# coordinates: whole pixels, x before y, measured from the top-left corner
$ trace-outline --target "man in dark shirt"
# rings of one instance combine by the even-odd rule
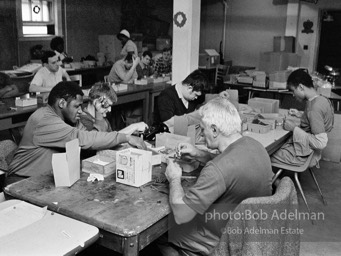
[[[204,97],[200,97],[203,91],[207,84],[207,79],[205,75],[199,70],[195,70],[185,78],[182,82],[178,83],[173,86],[169,87],[162,91],[158,98],[158,108],[156,120],[160,122],[163,122],[168,120],[175,115],[180,116],[194,111],[197,107],[200,104],[204,101]]]

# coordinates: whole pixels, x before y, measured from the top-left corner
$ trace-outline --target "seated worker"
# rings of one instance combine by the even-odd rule
[[[80,117],[80,122],[77,123],[77,128],[86,130],[91,131],[110,132],[112,131],[111,126],[109,122],[106,118],[107,113],[111,111],[111,106],[117,102],[117,97],[116,93],[112,87],[105,83],[97,83],[92,86],[89,92],[89,96],[87,105],[83,108],[83,112]]]
[[[137,80],[138,74],[137,76],[136,68],[139,62],[140,62],[140,58],[135,56],[130,53],[128,54],[127,54],[125,58],[117,61],[113,66],[108,76],[108,81],[112,83],[133,83],[136,78]]]
[[[154,74],[156,77],[159,76],[170,74],[171,74],[172,70],[172,64],[171,49],[169,48],[164,48],[162,52],[162,56],[155,61],[154,68]]]
[[[311,161],[310,166],[315,166],[321,158],[321,151],[326,147],[328,140],[327,133],[332,130],[334,122],[334,111],[333,106],[329,99],[321,95],[315,90],[312,78],[305,69],[299,69],[292,72],[289,76],[287,82],[287,89],[293,92],[295,99],[299,101],[305,101],[306,105],[303,114],[296,110],[289,110],[289,114],[292,114],[300,118],[300,124],[298,127],[293,120],[286,119],[283,124],[283,128],[289,131],[293,131],[293,136],[277,151],[271,156],[271,161],[277,163],[282,163],[300,166],[306,162],[306,158],[314,151],[314,156]]]
[[[86,131],[76,128],[75,125],[80,118],[82,111],[81,106],[83,102],[83,93],[80,87],[74,82],[65,81],[57,84],[50,92],[47,106],[37,109],[29,118],[25,127],[22,139],[11,163],[7,175],[7,184],[16,179],[39,175],[50,174],[52,170],[52,166],[51,162],[53,153],[65,152],[65,143],[78,138],[81,149],[87,149],[98,150],[111,148],[121,143],[127,143],[138,148],[147,149],[142,139],[138,137],[121,133],[115,131],[111,132]],[[143,131],[146,127],[145,123],[139,130]]]
[[[168,120],[174,116],[180,116],[194,111],[197,107],[197,106],[203,102],[203,97],[197,98],[202,95],[202,92],[207,84],[207,79],[205,75],[199,70],[195,70],[190,74],[181,82],[169,87],[162,91],[158,97],[157,103],[158,103],[157,109],[156,120],[160,122],[164,122]]]
[[[153,69],[151,65],[150,65],[152,57],[152,53],[150,51],[146,51],[142,53],[142,58],[136,68],[137,74],[138,74],[138,78],[136,79],[140,79],[145,77],[149,77],[153,75]]]
[[[73,61],[73,59],[69,57],[68,56],[64,51],[64,41],[62,37],[57,36],[52,39],[50,43],[50,48],[55,52],[58,57],[58,61],[62,62],[63,63],[69,63]]]
[[[32,92],[50,92],[53,87],[64,79],[70,82],[70,78],[66,71],[58,65],[58,56],[52,51],[46,51],[42,59],[43,67],[38,70],[30,84],[29,91]]]
[[[131,53],[133,55],[138,56],[138,52],[136,44],[130,39],[130,33],[126,30],[124,29],[120,31],[120,32],[117,36],[118,40],[120,40],[122,44],[122,49],[120,53],[121,57],[122,58],[123,58],[129,53]]]
[[[219,150],[219,155],[214,155],[206,151],[201,150],[188,143],[180,143],[176,148],[182,158],[195,159],[205,164],[195,184],[185,193],[181,184],[182,170],[178,163],[168,158],[168,165],[165,173],[169,183],[169,201],[176,224],[168,233],[168,241],[161,241],[158,245],[164,255],[174,255],[166,253],[177,252],[181,255],[208,255],[217,244],[228,219],[218,217],[227,216],[243,200],[250,197],[270,196],[272,192],[271,179],[273,175],[269,155],[263,146],[251,137],[241,135],[241,119],[235,106],[225,98],[219,97],[211,100],[199,109],[201,120],[200,124],[202,131],[202,135],[206,142],[209,149]]]
[[[117,97],[116,93],[112,87],[105,83],[97,83],[90,88],[88,103],[82,110],[83,111],[80,117],[80,120],[77,124],[77,128],[84,130],[90,131],[111,132],[112,130],[111,126],[109,122],[106,118],[107,113],[111,112],[111,108],[117,101]],[[146,124],[142,122],[134,123],[118,132],[130,135],[137,130],[145,128]]]
[[[10,78],[7,74],[0,72],[0,98],[7,98],[14,97],[19,95],[19,91],[18,87],[14,84],[12,82]]]

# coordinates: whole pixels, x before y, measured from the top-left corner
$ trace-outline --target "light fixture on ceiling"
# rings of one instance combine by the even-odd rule
[[[334,19],[332,15],[326,11],[324,11],[322,18],[323,21],[326,22],[330,22],[334,21]]]

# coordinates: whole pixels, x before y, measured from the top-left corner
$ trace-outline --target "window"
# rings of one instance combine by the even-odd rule
[[[18,26],[19,38],[46,37],[50,37],[58,34],[58,27],[61,22],[61,8],[57,8],[61,5],[61,0],[17,0],[18,8],[17,7],[18,13],[17,12],[18,20]]]

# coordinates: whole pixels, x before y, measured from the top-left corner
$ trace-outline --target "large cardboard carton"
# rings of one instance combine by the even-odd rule
[[[274,52],[287,52],[294,53],[295,51],[295,37],[291,36],[276,36],[275,35],[273,44],[274,48]]]
[[[55,184],[56,187],[69,187],[73,185],[80,177],[80,150],[78,138],[66,143],[65,148],[66,146],[66,153],[56,153],[52,155],[52,165]]]
[[[273,73],[276,71],[286,70],[289,66],[291,66],[295,67],[300,66],[301,58],[298,54],[286,52],[265,52],[260,54],[259,68],[257,68],[261,71],[265,71],[268,74]]]
[[[116,182],[122,183],[130,186],[139,187],[151,181],[152,179],[152,152],[148,151],[131,148],[124,150],[116,152]]]
[[[208,68],[214,67],[218,64],[219,64],[220,59],[220,55],[219,54],[216,50],[212,49],[205,49],[205,53],[199,53],[199,67]]]

